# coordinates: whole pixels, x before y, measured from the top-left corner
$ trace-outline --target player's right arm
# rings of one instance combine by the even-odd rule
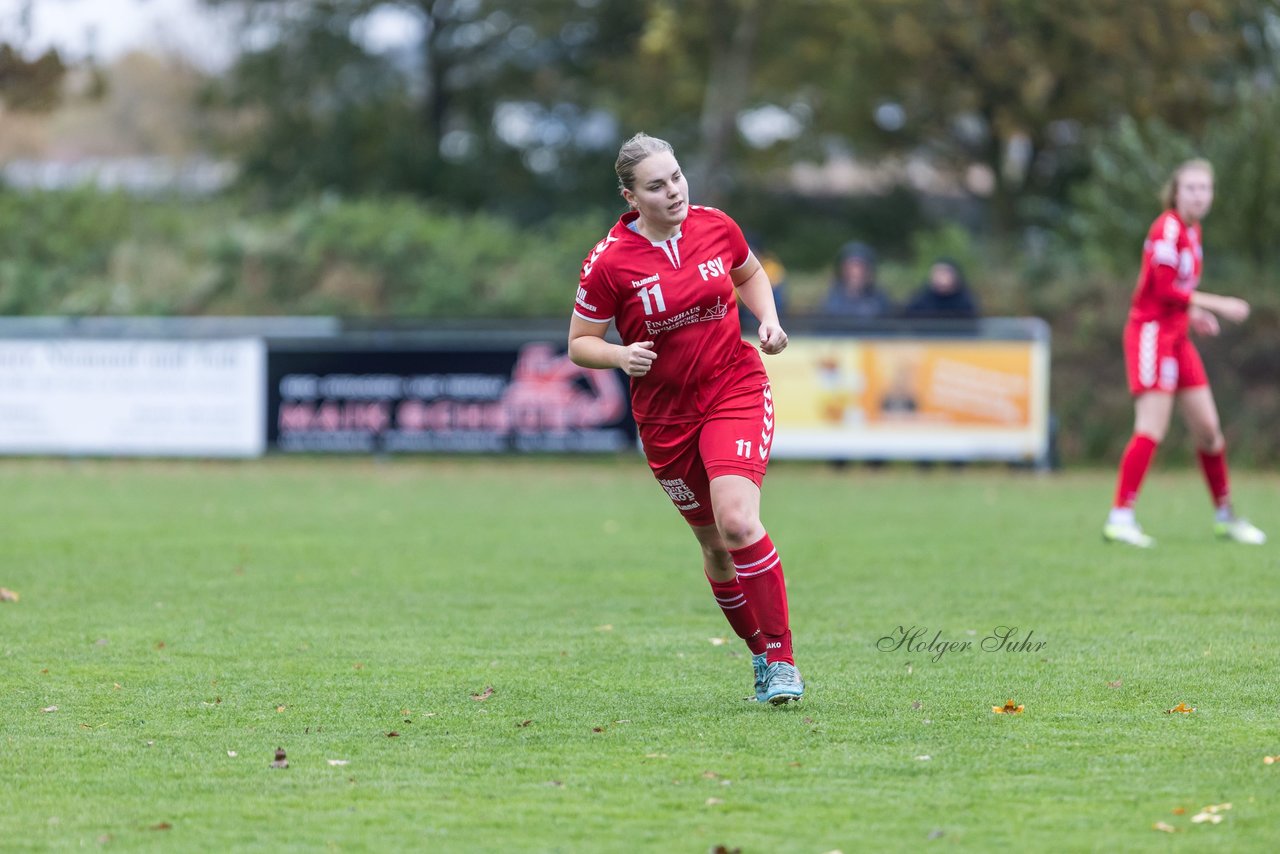
[[[588,320],[575,313],[571,316],[568,347],[571,360],[579,366],[589,368],[620,368],[630,377],[641,377],[648,373],[657,355],[652,341],[638,342],[628,345],[614,344],[603,339],[609,326],[608,321],[598,322]]]

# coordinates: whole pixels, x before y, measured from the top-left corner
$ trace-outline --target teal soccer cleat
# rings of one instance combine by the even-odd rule
[[[754,674],[754,680],[755,698],[757,702],[766,702],[765,694],[768,664],[765,652],[757,655],[752,654],[752,663]]]
[[[796,667],[785,662],[775,662],[768,665],[765,678],[764,701],[774,705],[780,705],[793,701],[797,702],[802,699],[804,691],[804,684]]]

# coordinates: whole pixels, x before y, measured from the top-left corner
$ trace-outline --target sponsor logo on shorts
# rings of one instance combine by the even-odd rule
[[[691,509],[698,506],[695,493],[687,485],[682,478],[674,479],[659,479],[659,483],[673,501],[677,504],[692,502],[688,507],[682,507],[678,509]]]

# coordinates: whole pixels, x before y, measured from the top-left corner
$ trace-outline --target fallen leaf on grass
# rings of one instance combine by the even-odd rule
[[[121,690],[122,688],[121,684],[117,682],[113,684],[113,690]]]
[[[384,735],[389,738],[395,738],[400,737],[400,732],[392,730]]]
[[[598,726],[592,728],[592,732],[595,733],[600,733],[604,732],[604,728],[603,727],[599,727]]]
[[[167,822],[161,822],[152,826],[148,829],[155,831],[166,831],[171,829],[172,825]]]
[[[550,780],[545,785],[552,787],[562,787],[565,785],[562,781],[554,780]]]
[[[330,766],[344,766],[349,764],[349,760],[339,759],[328,759],[327,762]]]
[[[285,750],[279,746],[275,752],[273,761],[270,766],[272,768],[287,769],[289,766]]]
[[[40,712],[47,713],[51,713],[56,712],[60,709],[57,705],[52,705],[47,707],[41,708]]]
[[[742,848],[733,848],[731,849],[722,844],[720,845],[716,845],[709,849],[708,854],[741,854]]]
[[[1214,824],[1219,824],[1223,819],[1222,815],[1205,812],[1201,812],[1191,817],[1191,822],[1197,824],[1208,822]]]
[[[1122,680],[1116,680],[1114,681],[1109,681],[1107,684],[1109,688],[1117,689],[1123,686]]]
[[[1195,711],[1196,707],[1187,707],[1185,703],[1181,702],[1173,708],[1165,710],[1166,714],[1178,713],[1189,714]]]
[[[1263,760],[1264,764],[1271,765],[1280,760],[1280,756],[1276,756],[1264,755]]]
[[[365,665],[361,662],[357,662],[352,666],[356,670],[363,670]]]
[[[470,698],[474,701],[484,701],[488,699],[493,695],[494,691],[493,686],[486,686],[482,692],[478,694],[472,694]]]
[[[596,627],[595,628],[596,631],[605,632],[612,631],[614,627],[612,624],[604,624]]]
[[[166,643],[164,641],[160,641],[155,644],[155,649],[162,650],[166,647]]]
[[[278,713],[282,713],[287,710],[287,705],[278,705],[275,710]]]
[[[10,602],[17,603],[21,598],[17,592],[0,586],[0,602]]]
[[[516,724],[516,726],[521,728],[528,727],[532,723],[532,719],[527,719],[523,721]]]
[[[918,761],[930,761],[932,756],[928,755],[918,755],[914,758]]]
[[[227,756],[231,758],[238,758],[238,753],[233,750],[227,750]]]
[[[1006,703],[1002,706],[993,706],[992,711],[996,714],[1019,714],[1023,713],[1025,706],[1016,704],[1013,699],[1007,699]]]
[[[1181,807],[1176,807],[1171,810],[1172,814],[1177,815],[1182,815],[1186,812],[1185,808]]]
[[[713,637],[708,639],[710,643],[714,646],[721,646],[726,644],[727,640],[722,637]]]
[[[709,770],[703,773],[702,776],[707,779],[716,779],[719,775]]]
[[[721,799],[712,797],[706,799],[705,804],[707,806],[713,806],[722,804],[725,802]]]
[[[931,830],[927,837],[927,839],[931,840],[941,838],[945,833],[945,831],[941,829],[936,828]]]
[[[923,705],[922,702],[917,700],[912,702],[911,707],[914,710],[921,710]]]
[[[1152,829],[1158,831],[1168,833],[1176,833],[1178,829],[1164,822],[1157,822],[1153,824]]]

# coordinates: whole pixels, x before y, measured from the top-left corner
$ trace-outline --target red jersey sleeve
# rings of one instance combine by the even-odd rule
[[[612,285],[612,281],[605,264],[601,263],[601,257],[616,238],[609,236],[596,245],[584,261],[581,272],[574,308],[574,314],[587,320],[595,322],[607,322],[614,317],[616,310],[616,292]]]
[[[702,209],[712,213],[721,223],[730,249],[730,269],[736,269],[742,266],[747,260],[750,254],[750,249],[741,229],[735,221],[721,210],[714,208],[706,207]]]
[[[1184,227],[1175,217],[1167,215],[1156,221],[1149,235],[1150,247],[1150,281],[1152,295],[1163,302],[1184,307],[1190,302],[1192,291],[1176,287],[1184,252],[1189,246]]]

